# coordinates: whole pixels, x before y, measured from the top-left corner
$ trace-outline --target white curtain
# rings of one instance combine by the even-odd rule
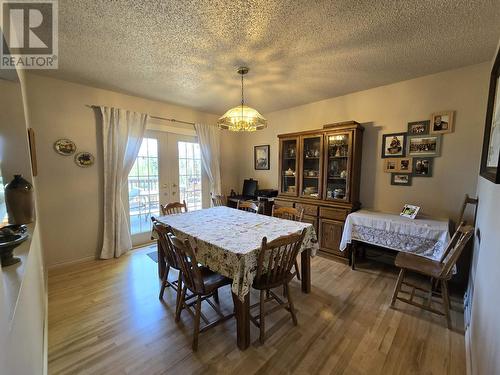
[[[211,186],[210,190],[213,194],[220,195],[222,191],[221,186],[220,161],[220,131],[216,126],[204,124],[194,124],[200,146],[202,162],[205,171],[209,179]]]
[[[122,196],[126,187],[128,176],[138,154],[146,127],[148,115],[115,108],[100,107],[102,115],[103,127],[104,171],[104,225],[103,244],[100,256],[101,259],[108,259],[118,257],[132,248],[132,244],[126,211],[122,200]]]

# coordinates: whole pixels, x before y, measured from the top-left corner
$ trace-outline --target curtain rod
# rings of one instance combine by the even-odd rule
[[[166,118],[158,116],[149,115],[150,118],[167,121],[172,122],[174,122],[181,123],[195,126],[195,123],[186,121],[179,120],[172,118]],[[96,105],[86,105],[87,107],[92,108],[100,108],[100,106]]]

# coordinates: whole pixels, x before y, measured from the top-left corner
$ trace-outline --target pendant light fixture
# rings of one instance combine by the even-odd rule
[[[246,106],[244,102],[244,75],[248,74],[249,68],[247,67],[239,67],[237,73],[241,75],[241,105],[230,109],[218,120],[217,124],[220,129],[235,131],[254,131],[263,129],[267,127],[267,121],[258,111],[253,108]]]

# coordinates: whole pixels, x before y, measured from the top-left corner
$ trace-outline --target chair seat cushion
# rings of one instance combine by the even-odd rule
[[[283,283],[287,283],[295,277],[296,273],[288,272],[285,276],[285,277],[281,279],[274,282],[268,282],[267,279],[267,274],[263,274],[260,278],[255,278],[252,287],[258,290],[264,290],[276,287],[285,284]]]
[[[209,294],[213,292],[217,289],[223,286],[232,284],[232,280],[218,273],[212,271],[206,267],[200,267],[200,269],[204,284],[206,293]]]
[[[399,252],[395,260],[395,265],[400,268],[408,269],[425,275],[430,276],[438,278],[441,274],[443,267],[442,263],[420,256],[409,253]]]

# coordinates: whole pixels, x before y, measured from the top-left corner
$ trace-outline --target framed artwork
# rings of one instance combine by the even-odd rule
[[[412,175],[411,174],[399,173],[392,173],[391,176],[391,185],[404,186],[411,186],[412,179]]]
[[[407,133],[392,133],[390,134],[384,134],[382,137],[382,158],[389,158],[402,157],[406,156],[406,143]]]
[[[439,133],[435,135],[409,136],[407,150],[408,148],[408,156],[413,156],[411,157],[420,156],[435,157],[440,155],[441,141],[442,137]]]
[[[28,139],[30,154],[31,163],[32,175],[36,177],[38,172],[37,163],[36,147],[35,138],[35,133],[33,128],[28,128]]]
[[[430,133],[433,134],[439,134],[452,133],[454,125],[454,111],[444,111],[442,112],[432,113]]]
[[[417,215],[420,210],[420,207],[418,206],[407,204],[405,204],[401,213],[400,212],[400,216],[406,217],[411,219],[415,219]]]
[[[500,50],[497,54],[495,62],[491,73],[487,108],[485,128],[481,161],[480,175],[485,178],[496,184],[500,184]]]
[[[259,146],[254,146],[254,166],[255,170],[269,170],[270,168],[270,145],[261,145]]]
[[[408,125],[408,135],[424,135],[429,134],[430,121],[428,120],[422,120],[424,121],[409,122]]]
[[[413,169],[413,163],[412,158],[386,158],[388,159],[384,159],[384,172],[389,173],[397,172],[406,173],[411,173]]]
[[[413,176],[416,177],[432,177],[433,171],[433,158],[414,157],[413,160]]]

